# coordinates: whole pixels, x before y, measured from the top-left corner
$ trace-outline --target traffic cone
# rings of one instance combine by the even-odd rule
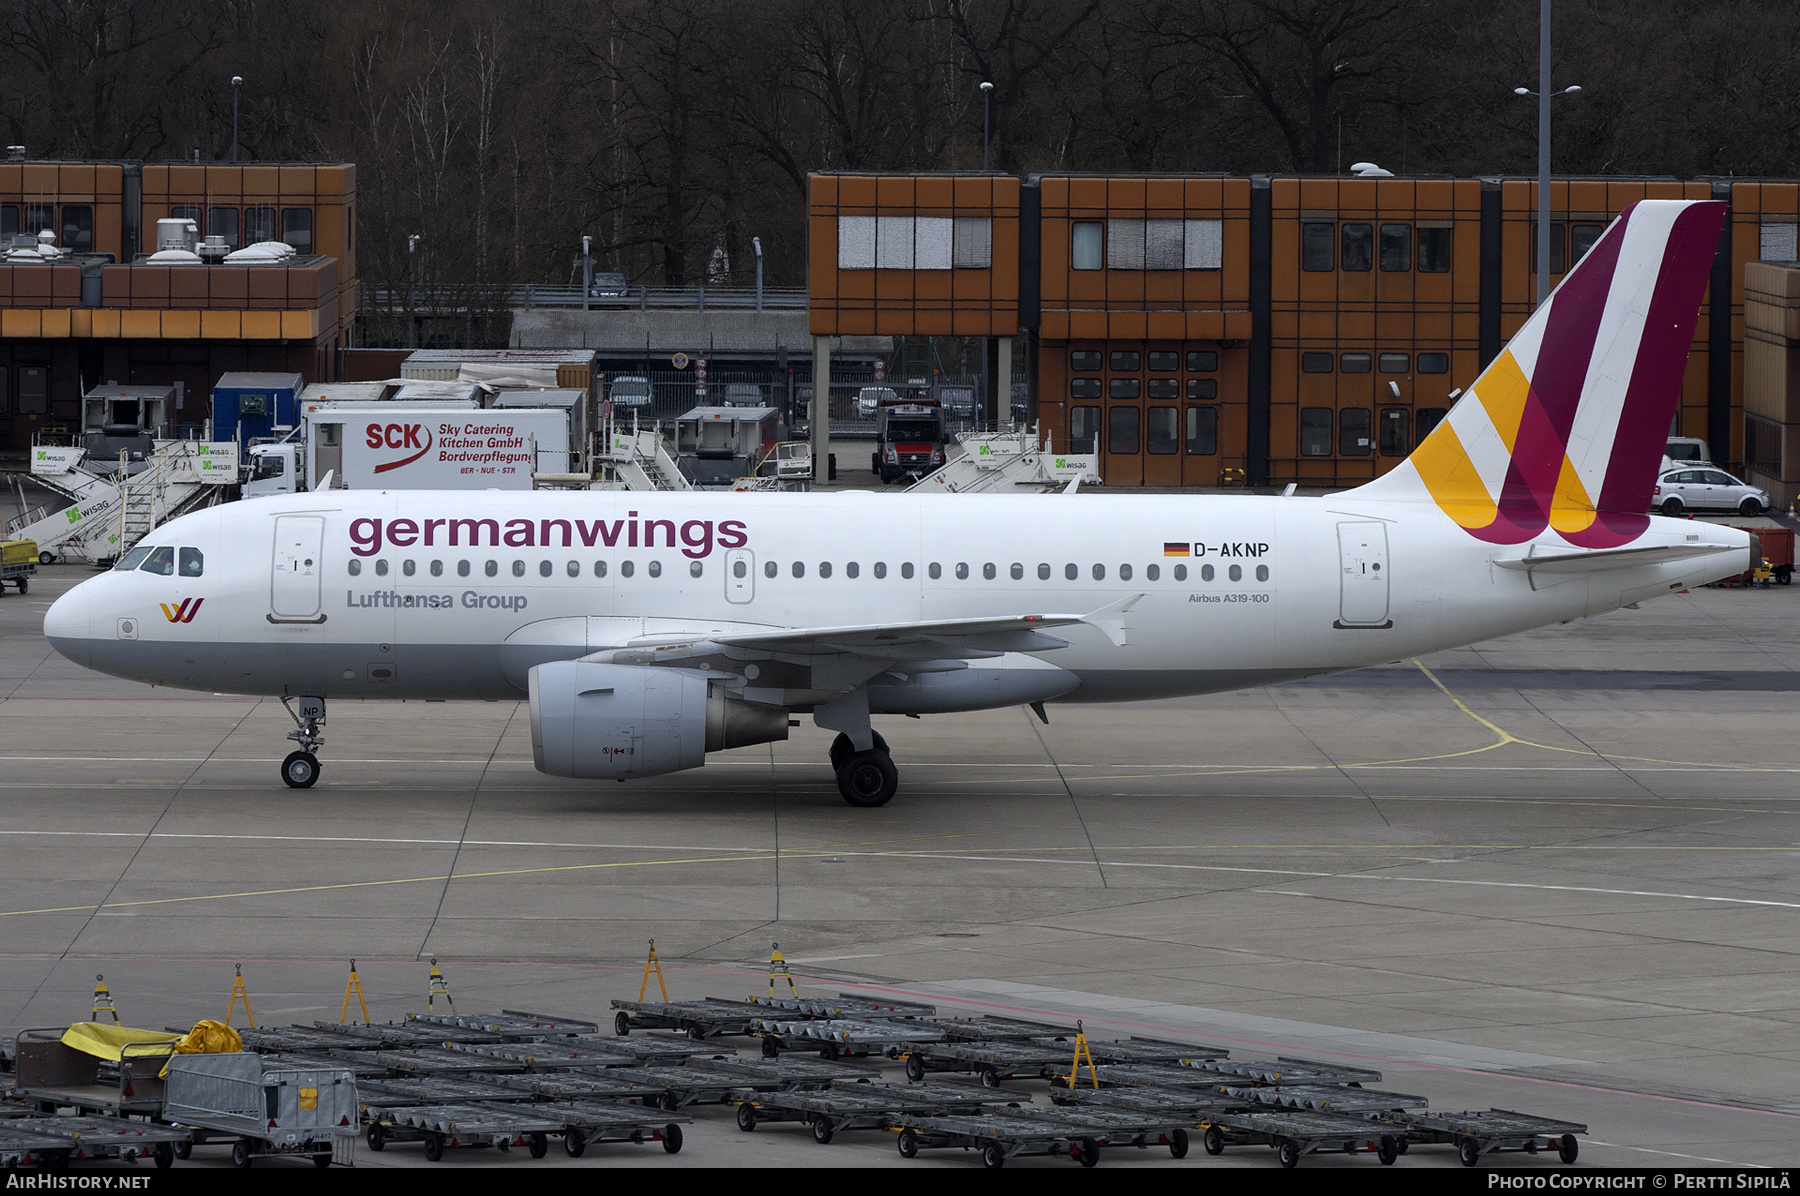
[[[1800,517],[1796,513],[1796,505],[1795,501],[1791,499],[1787,514],[1790,521]]]

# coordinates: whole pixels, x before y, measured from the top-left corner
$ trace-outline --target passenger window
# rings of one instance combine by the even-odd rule
[[[1037,576],[1039,580],[1049,580],[1052,572],[1051,566],[1047,563],[1040,563],[1037,569]]]
[[[183,577],[201,577],[204,572],[204,560],[202,551],[196,548],[184,547],[179,550],[179,575]]]
[[[1186,564],[1178,564],[1174,567],[1173,574],[1175,581],[1187,581],[1188,571]]]
[[[578,578],[581,572],[581,568],[578,561],[571,560],[567,562],[566,569],[567,575],[571,578]]]
[[[402,563],[402,571],[403,575],[410,577],[416,573],[416,562],[409,558]]]
[[[1343,271],[1364,272],[1371,270],[1373,262],[1373,225],[1366,223],[1347,223],[1342,226],[1342,267]]]
[[[741,579],[747,576],[747,565],[743,560],[739,560],[733,563],[733,575],[737,578]]]
[[[553,570],[553,565],[551,561],[547,560],[540,561],[539,572],[541,577],[546,578],[552,576]]]
[[[958,580],[966,580],[969,576],[969,566],[965,563],[958,563],[955,567],[955,575]]]
[[[884,579],[887,575],[887,565],[883,562],[876,562],[873,567],[873,574],[876,579]]]
[[[1236,582],[1242,580],[1242,571],[1241,566],[1234,564],[1229,567],[1229,581]]]
[[[904,562],[901,567],[902,579],[912,579],[915,574],[914,565],[910,562]]]
[[[471,570],[471,563],[466,559],[458,562],[457,567],[457,575],[463,577],[469,577]]]
[[[1119,568],[1119,579],[1126,581],[1132,580],[1133,572],[1131,564],[1122,564]]]
[[[1020,563],[1013,563],[1009,569],[1010,577],[1014,580],[1022,580],[1024,573],[1024,566]]]
[[[852,561],[847,563],[845,567],[846,578],[855,579],[859,576],[859,566],[857,562]]]
[[[142,571],[164,576],[172,576],[175,571],[175,549],[171,547],[157,547],[152,549],[148,557],[140,567]]]
[[[1200,576],[1202,581],[1210,582],[1214,579],[1215,575],[1214,567],[1209,564],[1202,566]],[[1183,566],[1177,566],[1178,577]]]
[[[628,578],[633,576],[635,571],[634,561],[626,560],[620,563],[620,572],[622,577]]]
[[[827,579],[831,577],[832,573],[832,566],[830,562],[821,562],[818,567],[818,576],[822,579]]]
[[[1073,563],[1069,563],[1064,567],[1065,579],[1072,581],[1077,579],[1079,575],[1079,569],[1077,565]]]
[[[1258,565],[1256,568],[1256,577],[1259,582],[1268,582],[1270,574],[1268,565]]]
[[[794,561],[791,567],[791,573],[794,578],[799,579],[805,577],[805,567],[802,561]]]
[[[772,561],[766,561],[764,567],[764,573],[767,578],[775,578],[778,573],[778,566],[776,562]]]
[[[429,571],[431,576],[436,577],[442,576],[443,570],[443,565],[441,560],[433,560],[430,562]]]
[[[940,564],[933,562],[928,567],[928,576],[933,580],[941,579],[942,573]]]
[[[992,563],[985,563],[983,566],[983,576],[985,580],[994,580],[997,575],[996,566]]]
[[[703,575],[703,562],[696,560],[692,560],[689,565],[690,576],[697,579]]]
[[[498,575],[498,561],[490,560],[485,563],[484,569],[485,573],[488,577],[494,577]]]
[[[359,576],[362,570],[362,562],[358,559],[353,558],[349,560],[347,570],[350,576],[354,577]],[[152,572],[148,564],[143,567]]]
[[[604,578],[607,574],[608,569],[607,562],[603,560],[597,560],[594,564],[593,571],[596,578]]]
[[[386,576],[388,573],[388,562],[384,559],[375,561],[375,571],[377,576]]]
[[[524,577],[526,570],[525,562],[521,560],[515,560],[512,564],[512,575],[515,577]]]
[[[1104,565],[1096,563],[1092,567],[1091,572],[1093,579],[1097,581],[1104,580],[1106,575],[1106,570]]]
[[[1158,581],[1161,570],[1157,564],[1152,563],[1146,566],[1145,575],[1147,580],[1152,581]]]

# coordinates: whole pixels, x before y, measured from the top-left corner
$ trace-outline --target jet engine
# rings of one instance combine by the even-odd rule
[[[705,674],[693,670],[558,660],[530,668],[528,680],[534,762],[539,771],[558,776],[598,779],[620,779],[658,775],[702,766],[706,752],[788,738],[787,710],[745,702],[714,688]]]

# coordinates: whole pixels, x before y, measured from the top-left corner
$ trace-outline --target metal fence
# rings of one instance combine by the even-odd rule
[[[545,284],[528,284],[501,288],[472,285],[446,285],[408,292],[364,286],[364,306],[400,318],[409,310],[420,315],[439,315],[469,310],[484,311],[499,308],[583,308],[582,287]],[[587,306],[593,310],[649,309],[706,310],[711,309],[756,310],[758,301],[756,288],[711,288],[703,286],[685,288],[630,286],[624,296],[588,296]],[[807,307],[806,289],[798,287],[764,287],[761,306],[767,310],[803,310]]]
[[[705,396],[698,394],[695,370],[662,369],[643,372],[611,371],[604,393],[610,397],[612,383],[621,378],[647,378],[651,391],[651,403],[635,408],[615,404],[614,416],[627,416],[634,408],[644,422],[673,420],[696,405],[769,406],[781,413],[780,421],[790,434],[807,423],[813,386],[807,376],[770,370],[709,370]],[[875,381],[869,370],[834,372],[830,384],[829,405],[832,434],[849,437],[872,436],[876,425],[866,408],[859,408],[858,400],[863,388],[892,384]],[[936,396],[945,407],[949,431],[987,430],[977,398],[981,392],[980,377],[941,377],[925,392]],[[1017,374],[1012,389],[1012,414],[1015,420],[1024,416],[1025,376]],[[904,386],[899,393],[911,393]]]

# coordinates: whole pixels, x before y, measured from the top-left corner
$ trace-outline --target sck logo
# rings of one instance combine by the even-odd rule
[[[376,465],[373,472],[378,473],[394,470],[419,459],[431,450],[433,440],[431,430],[423,424],[371,423],[366,427],[366,445],[372,449],[417,449],[410,456]]]
[[[169,622],[185,624],[191,623],[198,612],[204,600],[197,598],[191,598],[182,601],[177,608],[165,603],[160,604],[162,610]]]

